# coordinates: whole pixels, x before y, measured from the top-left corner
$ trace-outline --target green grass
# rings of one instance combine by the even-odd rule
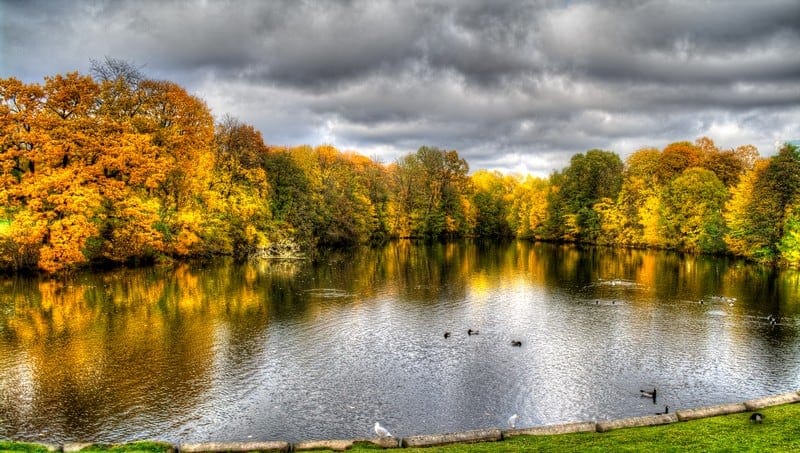
[[[395,450],[399,452],[434,453],[446,453],[467,452],[471,453],[522,452],[682,452],[690,451],[705,452],[780,452],[800,451],[800,403],[766,408],[760,411],[765,417],[763,423],[757,424],[749,422],[750,412],[722,416],[652,427],[620,429],[604,433],[583,433],[548,436],[517,436],[502,441],[473,444],[459,444],[441,447],[411,448]],[[166,452],[170,446],[164,444],[141,442],[112,447],[99,445],[82,451],[149,452]],[[0,452],[42,452],[47,450],[32,444],[0,442]],[[351,451],[355,452],[380,450],[372,444],[356,444]]]
[[[104,452],[127,453],[148,453],[167,452],[173,450],[173,446],[165,443],[144,441],[116,445],[96,444],[80,450],[82,452]]]
[[[0,452],[28,452],[35,453],[46,452],[48,451],[46,447],[41,445],[29,443],[16,442],[0,441]]]
[[[172,451],[173,449],[172,445],[158,442],[143,441],[123,444],[94,444],[79,451],[84,452],[105,452],[128,453],[162,453]],[[5,452],[22,452],[39,453],[48,451],[46,447],[36,444],[9,442],[4,442],[0,441],[0,453]]]
[[[749,422],[750,412],[715,417],[652,427],[645,427],[614,430],[606,433],[583,433],[549,436],[524,436],[514,437],[498,442],[437,447],[403,449],[402,452],[431,453],[446,453],[467,452],[474,453],[519,452],[682,452],[690,451],[703,452],[724,452],[739,451],[762,452],[800,451],[800,404],[770,407],[759,411],[765,416],[763,423],[757,424]],[[372,448],[358,446],[351,451],[368,451]]]

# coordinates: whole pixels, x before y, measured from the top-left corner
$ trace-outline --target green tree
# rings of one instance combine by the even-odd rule
[[[211,186],[220,199],[209,203],[212,213],[217,216],[216,222],[209,225],[210,232],[215,238],[214,243],[219,253],[232,253],[238,256],[247,256],[267,245],[271,216],[269,201],[269,189],[266,172],[263,165],[267,150],[260,133],[251,126],[242,123],[232,117],[225,117],[216,127],[213,150],[214,154],[214,168]]]
[[[543,232],[542,230],[547,218],[548,207],[547,198],[551,188],[546,179],[529,176],[516,183],[510,196],[511,200],[508,216],[508,222],[509,226],[516,237],[523,238],[542,238]]]
[[[623,164],[618,155],[612,152],[595,149],[572,157],[570,164],[562,173],[551,176],[551,184],[559,188],[550,195],[549,232],[557,238],[582,242],[596,242],[601,234],[600,216],[593,209],[594,205],[604,199],[616,200],[623,182]]]
[[[366,242],[375,226],[373,222],[376,217],[363,177],[353,155],[343,155],[331,146],[322,146],[315,149],[318,161],[320,196],[322,203],[321,216],[315,228],[315,235],[324,245],[346,245]]]
[[[795,268],[800,267],[800,203],[796,203],[788,209],[789,213],[784,223],[783,234],[777,246],[780,253],[780,257],[783,262]]]
[[[777,155],[772,157],[757,182],[749,209],[750,228],[754,236],[765,245],[754,252],[755,258],[773,261],[779,257],[778,243],[784,235],[784,226],[787,219],[788,208],[796,201],[800,192],[800,153],[797,147],[786,144]]]
[[[756,230],[754,220],[759,214],[752,210],[757,202],[754,198],[757,184],[763,179],[763,174],[769,164],[769,160],[761,160],[755,164],[753,168],[745,173],[739,180],[736,186],[731,188],[731,196],[725,207],[724,217],[728,230],[724,238],[727,247],[733,254],[753,259],[764,258],[771,259],[771,254],[767,236]]]
[[[465,160],[459,157],[455,150],[446,151],[433,147],[422,146],[415,154],[406,156],[398,161],[392,170],[394,186],[397,192],[395,207],[394,223],[401,235],[431,238],[462,235],[469,232],[470,225],[467,213],[469,203],[467,197],[470,191],[470,182],[467,176],[468,166]]]
[[[317,188],[313,186],[307,174],[293,156],[302,150],[276,149],[270,149],[263,157],[263,166],[266,172],[270,191],[269,204],[273,219],[273,225],[274,231],[272,235],[277,241],[292,239],[302,246],[309,247],[316,245],[314,234],[315,225],[318,221],[318,212],[319,204],[315,194]]]
[[[663,203],[662,208],[663,236],[668,247],[684,251],[707,253],[719,253],[725,250],[723,238],[725,231],[722,209],[728,197],[726,188],[713,172],[695,166],[684,171],[682,175],[672,180],[666,188],[662,197]]]
[[[480,170],[472,175],[471,179],[474,190],[472,197],[472,205],[476,212],[474,232],[477,236],[486,237],[508,237],[513,235],[508,222],[508,206],[516,181],[512,178],[504,176],[498,172],[492,172],[484,170]]]
[[[650,211],[646,207],[649,199],[657,196],[659,186],[656,176],[661,152],[653,148],[644,148],[633,153],[627,158],[623,175],[623,181],[617,201],[618,219],[621,223],[618,235],[618,242],[623,245],[638,246],[649,244],[645,233],[646,225],[653,223],[649,216]]]
[[[795,146],[786,145],[775,156],[756,166],[742,178],[727,209],[726,217],[730,228],[726,241],[734,252],[759,261],[773,262],[779,259],[782,252],[777,246],[784,236],[787,221],[791,223],[791,209],[800,194],[800,154]]]

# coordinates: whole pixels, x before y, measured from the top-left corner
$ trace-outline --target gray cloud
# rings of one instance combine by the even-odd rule
[[[546,174],[567,164],[570,155],[593,148],[611,149],[625,156],[636,149],[707,135],[726,148],[751,142],[769,154],[776,139],[799,138],[800,114],[800,6],[795,0],[743,1],[517,1],[437,0],[400,2],[360,0],[344,1],[106,1],[7,1],[0,3],[2,22],[0,74],[38,82],[46,75],[89,68],[89,60],[109,56],[131,60],[153,77],[174,80],[206,100],[218,117],[228,113],[259,128],[268,142],[276,144],[329,143],[388,161],[428,144],[458,150],[475,168],[494,168]]]

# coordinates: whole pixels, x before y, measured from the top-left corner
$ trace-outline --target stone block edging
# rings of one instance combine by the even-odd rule
[[[595,422],[575,422],[507,430],[487,429],[441,434],[411,436],[403,439],[391,438],[324,440],[303,441],[292,444],[282,441],[252,442],[224,442],[195,443],[178,445],[162,442],[155,442],[163,445],[168,452],[207,453],[238,452],[279,452],[306,451],[324,449],[343,451],[348,449],[358,442],[372,443],[383,448],[424,447],[450,444],[498,441],[504,438],[522,435],[553,435],[595,431],[601,433],[621,428],[653,426],[749,411],[753,411],[767,407],[800,402],[800,391],[796,391],[749,400],[742,403],[732,403],[691,409],[679,410],[671,414],[642,416]],[[120,444],[86,443],[73,442],[60,445],[41,443],[35,444],[54,452],[74,453],[88,447]]]
[[[716,416],[743,412],[748,411],[744,403],[732,403],[726,404],[675,411],[679,421],[685,421]]]
[[[78,452],[83,449],[87,447],[93,446],[96,444],[88,443],[73,442],[71,443],[66,443],[62,446],[60,450],[65,453],[71,453]]]
[[[479,442],[498,441],[502,439],[502,433],[500,429],[484,429],[462,432],[441,434],[412,436],[403,439],[402,444],[405,447],[422,447],[442,445],[457,443],[472,443]]]
[[[356,443],[370,443],[385,449],[392,448],[400,448],[400,441],[392,436],[387,438],[380,438],[368,439],[364,438],[358,439],[319,440],[303,441],[292,444],[292,451],[306,451],[327,449],[337,451],[344,451],[350,449]]]
[[[254,451],[267,452],[289,452],[291,449],[291,444],[283,441],[269,441],[267,442],[237,442],[223,443],[219,442],[209,443],[183,444],[179,446],[179,452],[200,453],[237,452],[250,452]]]
[[[597,432],[606,432],[615,429],[635,427],[652,426],[667,424],[677,422],[679,418],[674,414],[663,414],[661,415],[656,415],[633,417],[628,418],[604,421],[597,422]]]
[[[292,444],[293,451],[303,451],[327,449],[337,451],[343,451],[351,448],[356,441],[354,440],[314,440],[310,441],[303,441]]]
[[[800,402],[800,393],[796,392],[788,392],[790,393],[779,394],[751,400],[745,401],[744,404],[748,411],[754,411],[765,407],[784,404]]]
[[[558,424],[532,427],[528,428],[505,430],[502,433],[504,438],[522,435],[553,435],[583,432],[592,432],[596,431],[596,422],[574,422],[572,423]]]

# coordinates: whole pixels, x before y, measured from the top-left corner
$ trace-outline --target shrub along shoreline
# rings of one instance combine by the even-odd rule
[[[60,446],[8,441],[0,441],[0,452],[45,452],[49,451],[76,452],[114,451],[121,452],[196,452],[311,451],[358,451],[400,447],[403,451],[433,453],[446,452],[549,451],[778,451],[797,451],[800,447],[800,439],[796,422],[800,417],[800,392],[790,392],[742,402],[677,411],[672,414],[663,414],[597,422],[580,422],[509,430],[489,429],[447,434],[414,436],[405,438],[306,441],[293,444],[286,442],[211,443],[174,445],[168,443],[148,441],[117,444],[69,443]]]

